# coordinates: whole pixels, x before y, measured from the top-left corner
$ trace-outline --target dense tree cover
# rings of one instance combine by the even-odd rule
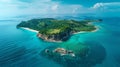
[[[34,19],[26,21],[22,21],[21,23],[16,26],[19,27],[25,27],[30,28],[36,30],[40,31],[39,32],[39,33],[47,35],[59,34],[69,30],[70,32],[74,32],[87,31],[91,31],[96,29],[94,25],[88,24],[88,23],[93,21],[91,20],[85,20],[81,21],[71,20],[59,20],[52,18],[44,18],[42,19]]]

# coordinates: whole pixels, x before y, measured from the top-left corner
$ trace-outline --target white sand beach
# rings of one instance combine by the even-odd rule
[[[89,33],[86,31],[82,31],[78,32],[73,34],[76,34],[85,33]],[[95,26],[96,29],[90,32],[95,32],[99,30],[99,27]]]
[[[29,31],[38,33],[40,31],[34,30],[29,28],[21,27],[22,29],[29,30]]]

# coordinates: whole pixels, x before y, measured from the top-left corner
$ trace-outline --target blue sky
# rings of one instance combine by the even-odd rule
[[[120,0],[52,0],[54,1],[58,1],[65,4],[81,4],[81,5],[89,7],[94,5],[94,4],[102,2],[102,3],[115,2],[119,2]]]
[[[31,15],[35,14],[40,15],[44,15],[59,14],[82,14],[86,13],[86,14],[88,13],[102,15],[107,15],[111,14],[116,16],[120,16],[120,0],[0,0],[0,18],[3,17],[11,17],[23,15]]]

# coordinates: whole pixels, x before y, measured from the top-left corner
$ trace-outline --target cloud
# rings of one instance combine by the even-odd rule
[[[50,8],[51,5],[54,5],[54,2],[52,2],[49,0],[35,0],[32,2],[24,2],[20,0],[0,0],[0,17],[8,16],[6,17],[11,16],[23,15],[32,14],[42,14],[47,13],[47,12]]]
[[[54,11],[56,11],[58,7],[58,4],[54,5],[50,8]]]
[[[90,9],[94,12],[100,16],[115,16],[119,17],[120,15],[119,16],[120,8],[120,2],[110,2],[106,3],[97,3],[93,5]]]
[[[71,14],[78,13],[79,9],[80,10],[82,11],[79,12],[83,12],[81,9],[84,8],[80,5],[68,5],[62,4],[58,4],[54,6],[54,10],[52,6],[52,10],[55,11],[52,13],[61,14]]]
[[[0,0],[0,17],[10,17],[14,16],[27,15],[33,15],[35,14],[40,15],[47,14],[45,15],[53,14],[51,15],[56,14],[76,14],[91,13],[95,13],[93,14],[97,13],[100,14],[98,13],[102,14],[101,13],[106,11],[106,12],[110,13],[108,12],[113,11],[114,14],[116,11],[120,11],[120,2],[116,2],[104,3],[97,3],[95,4],[91,7],[86,7],[80,4],[63,4],[56,1],[48,0],[30,0],[32,1],[28,0]]]
[[[113,9],[111,10],[116,9],[120,9],[120,2],[112,2],[108,3],[97,3],[91,8],[97,9],[101,9],[102,8],[110,10]]]
[[[82,8],[81,7],[81,5],[70,5],[60,4],[59,2],[55,2],[50,0],[35,0],[31,2],[27,2],[22,0],[0,0],[0,10],[1,8],[0,13],[0,17],[8,16],[6,17],[11,16],[26,15],[39,14],[37,15],[46,14],[66,14],[77,13],[78,9]]]
[[[96,3],[93,7],[94,9],[98,8],[103,7],[103,3]]]

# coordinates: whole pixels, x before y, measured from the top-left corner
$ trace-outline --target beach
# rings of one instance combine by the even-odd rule
[[[24,27],[21,27],[22,29],[29,30],[29,31],[38,33],[39,31],[28,28]]]
[[[76,33],[72,33],[75,34],[86,33],[91,32],[95,32],[99,30],[99,27],[95,26],[96,29],[92,31],[81,31]]]

